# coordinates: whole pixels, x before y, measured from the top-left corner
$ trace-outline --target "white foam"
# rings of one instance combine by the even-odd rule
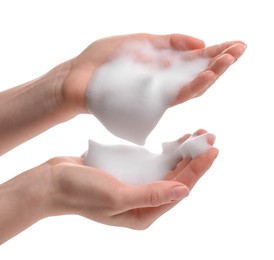
[[[117,54],[114,58],[97,69],[88,85],[87,96],[87,104],[90,111],[110,132],[119,137],[140,145],[144,144],[147,137],[157,124],[160,119],[176,97],[180,89],[186,84],[192,80],[202,71],[208,66],[208,59],[202,58],[189,59],[188,52],[154,48],[148,41],[138,41],[136,42],[129,42],[118,50]]]
[[[207,133],[199,136],[192,136],[182,144],[177,141],[165,143],[162,145],[163,149],[161,154],[155,154],[150,152],[144,148],[139,146],[121,145],[106,145],[100,144],[91,140],[89,142],[89,147],[84,156],[84,163],[86,165],[98,168],[110,174],[122,182],[131,185],[141,185],[156,181],[163,180],[168,173],[175,168],[180,159],[185,158],[195,158],[205,152],[211,147],[208,142],[208,138],[216,138],[211,134]]]

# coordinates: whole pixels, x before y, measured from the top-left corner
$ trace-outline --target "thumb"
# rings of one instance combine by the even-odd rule
[[[189,192],[188,187],[183,184],[179,182],[171,181],[161,181],[159,182],[155,182],[147,185],[131,187],[131,192],[127,195],[128,205],[132,208],[156,207],[176,201],[179,201],[188,196]]]

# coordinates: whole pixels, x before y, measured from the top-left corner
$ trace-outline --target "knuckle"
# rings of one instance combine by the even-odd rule
[[[66,163],[80,164],[82,161],[82,159],[77,157],[70,157],[61,156],[57,157],[54,157],[50,159],[46,162],[44,163],[51,166],[54,166]]]
[[[148,198],[149,201],[148,201],[151,206],[156,207],[160,205],[161,203],[161,197],[159,193],[159,192],[156,191],[158,190],[152,190]]]

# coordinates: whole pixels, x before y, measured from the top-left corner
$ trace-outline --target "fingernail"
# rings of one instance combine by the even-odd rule
[[[170,194],[170,199],[171,201],[175,201],[180,200],[188,196],[189,192],[189,190],[186,186],[180,185],[182,186],[176,186],[171,189]]]

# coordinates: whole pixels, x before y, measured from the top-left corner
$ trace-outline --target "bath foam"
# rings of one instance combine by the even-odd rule
[[[139,146],[123,145],[105,145],[97,143],[91,140],[89,142],[89,147],[84,156],[84,163],[85,165],[101,169],[124,183],[130,185],[142,185],[153,182],[163,180],[168,173],[175,168],[178,162],[183,158],[195,158],[205,152],[211,147],[208,142],[208,138],[216,138],[211,134],[207,133],[199,136],[194,135],[181,144],[177,141],[164,143],[162,145],[162,153],[156,154],[150,152],[144,148]]]
[[[150,133],[155,127],[165,112],[170,106],[175,99],[181,88],[193,79],[208,66],[208,59],[204,58],[189,58],[189,51],[183,51],[160,49],[156,49],[147,41],[132,42],[134,43],[129,42],[125,45],[121,47],[114,58],[103,65],[96,70],[92,78],[88,84],[87,95],[87,103],[89,111],[112,133],[121,138],[139,145],[144,145],[146,139]]]

